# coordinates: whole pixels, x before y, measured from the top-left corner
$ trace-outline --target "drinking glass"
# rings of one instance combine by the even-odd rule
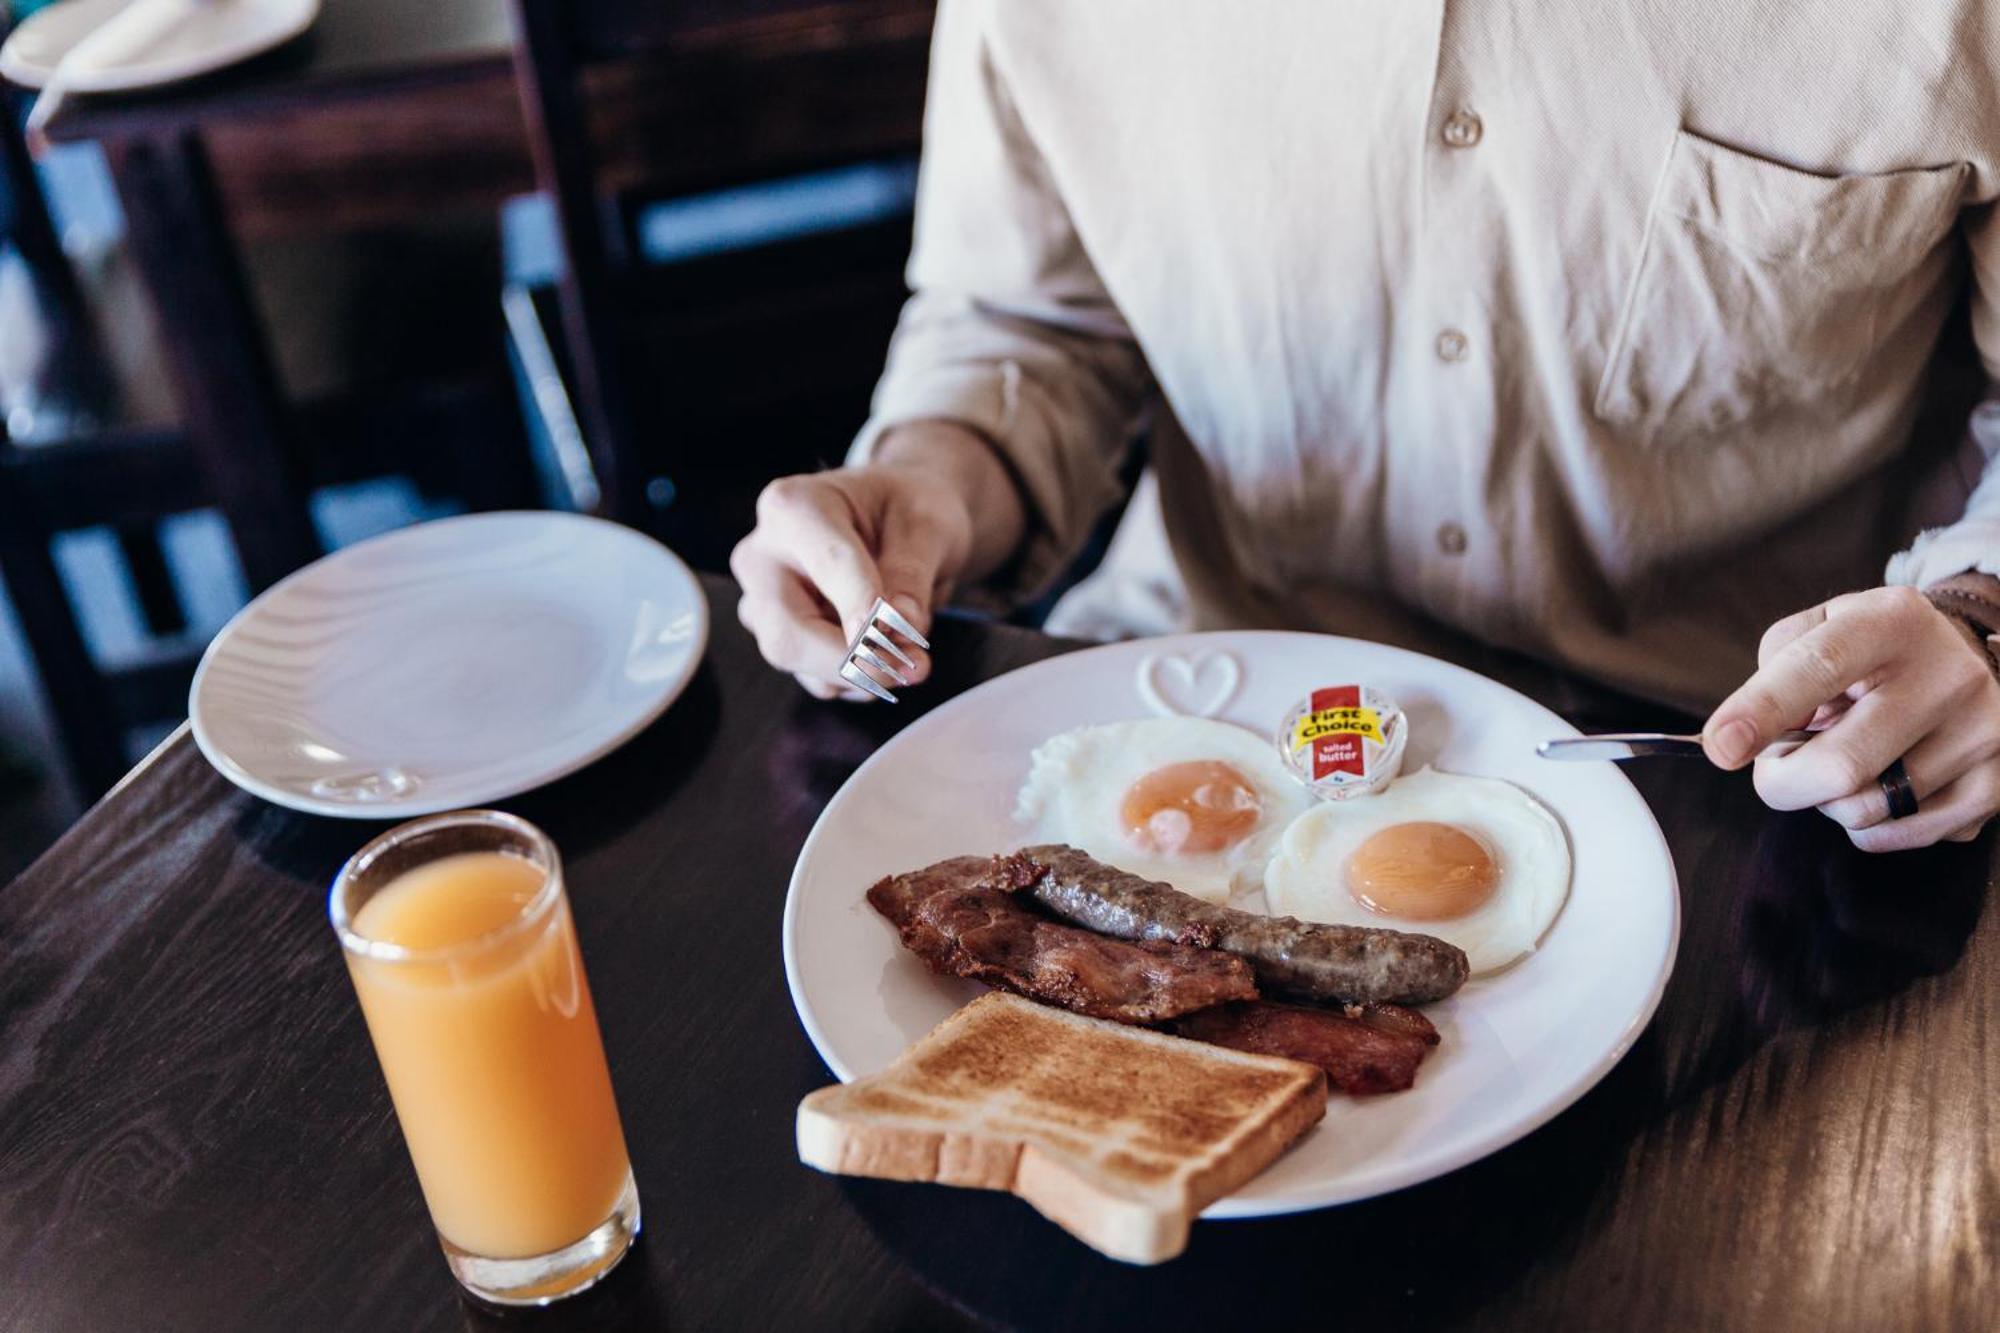
[[[384,833],[353,855],[334,881],[328,906],[432,1219],[454,1278],[479,1298],[506,1305],[544,1305],[593,1285],[624,1256],[641,1225],[638,1199],[555,846],[539,828],[502,812],[474,810],[424,817]],[[511,895],[488,893],[503,881]]]

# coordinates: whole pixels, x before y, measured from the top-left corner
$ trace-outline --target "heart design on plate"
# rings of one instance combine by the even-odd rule
[[[1151,654],[1140,662],[1137,674],[1137,689],[1142,699],[1155,713],[1213,719],[1232,701],[1241,683],[1242,671],[1238,659],[1231,653],[1218,651],[1191,656],[1163,653]]]

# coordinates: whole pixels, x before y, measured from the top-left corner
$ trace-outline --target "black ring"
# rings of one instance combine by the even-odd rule
[[[1898,759],[1879,777],[1878,782],[1888,802],[1888,816],[1891,820],[1906,818],[1918,812],[1919,802],[1902,760]]]

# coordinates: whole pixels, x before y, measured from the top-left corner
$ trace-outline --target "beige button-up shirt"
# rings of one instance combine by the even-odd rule
[[[2000,7],[1982,0],[1833,0],[1814,5],[1581,4],[1566,0],[1089,0],[944,0],[938,15],[909,304],[856,459],[897,422],[939,416],[973,425],[1006,454],[1031,502],[1033,534],[1014,577],[1022,592],[1059,570],[1119,492],[1118,464],[1136,430],[1148,431],[1155,475],[1131,524],[1162,529],[1173,567],[1144,568],[1145,540],[1123,540],[1106,578],[1153,592],[1185,624],[1306,626],[1447,651],[1454,634],[1512,646],[1670,702],[1706,706],[1744,679],[1768,622],[1845,589],[1891,579],[1922,583],[1973,567],[2000,573],[2000,480],[1979,481],[2000,432],[1974,404],[2000,362],[2000,235],[1991,210],[2000,179]]]

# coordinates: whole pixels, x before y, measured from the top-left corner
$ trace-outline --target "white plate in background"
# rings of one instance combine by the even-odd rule
[[[72,71],[65,77],[68,91],[87,94],[133,91],[184,81],[249,59],[304,33],[318,17],[321,0],[210,0],[187,4],[187,13],[168,33],[126,60]],[[136,0],[62,0],[23,19],[0,47],[0,76],[21,87],[44,88],[65,54],[90,33]]]
[[[822,813],[795,866],[782,927],[787,978],[800,1019],[825,1062],[843,1080],[879,1070],[982,987],[932,975],[862,897],[875,879],[955,855],[1004,851],[1023,841],[1011,816],[1033,747],[1063,729],[1171,711],[1216,716],[1270,736],[1286,709],[1319,685],[1358,682],[1384,689],[1406,709],[1411,729],[1405,772],[1424,765],[1513,781],[1542,799],[1566,825],[1575,859],[1570,898],[1537,951],[1514,967],[1470,982],[1454,997],[1425,1009],[1443,1036],[1410,1091],[1367,1099],[1333,1095],[1325,1121],[1262,1175],[1207,1210],[1205,1217],[1266,1216],[1354,1201],[1435,1178],[1514,1142],[1577,1100],[1627,1052],[1659,1003],[1678,944],[1679,898],[1669,851],[1647,805],[1614,765],[1554,764],[1535,756],[1535,741],[1578,733],[1555,714],[1499,683],[1445,662],[1375,643],[1300,633],[1232,632],[1136,641],[1065,654],[991,680],[911,724],[855,772]]]
[[[602,520],[558,511],[470,514],[401,529],[331,554],[269,588],[225,626],[203,656],[189,697],[193,734],[203,753],[230,780],[265,799],[310,813],[359,818],[400,818],[487,803],[545,784],[607,754],[653,721],[686,686],[707,643],[708,607],[695,577],[673,553],[637,531]]]

